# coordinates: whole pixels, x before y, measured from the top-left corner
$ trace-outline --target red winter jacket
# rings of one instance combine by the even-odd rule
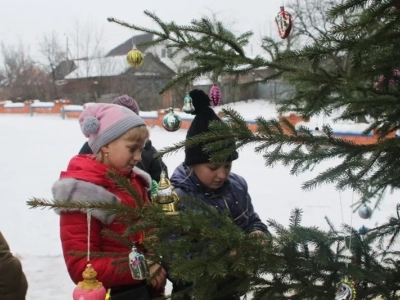
[[[106,177],[106,173],[110,168],[103,164],[95,161],[93,155],[77,155],[71,159],[66,171],[61,172],[60,179],[53,186],[53,195],[55,200],[70,201],[103,201],[109,203],[119,203],[136,207],[135,200],[126,192],[118,188]],[[88,239],[87,213],[62,209],[56,210],[60,215],[60,233],[64,257],[70,277],[76,283],[82,280],[82,274],[87,263],[86,257],[68,255],[72,251],[87,251]],[[91,214],[90,233],[90,252],[119,252],[126,253],[127,261],[130,248],[101,234],[102,229],[109,229],[121,235],[125,229],[125,225],[118,223],[112,215],[100,210],[93,210]],[[125,273],[120,272],[119,267],[113,265],[113,258],[107,257],[91,257],[90,261],[93,267],[98,272],[97,279],[107,288],[112,288],[143,283],[133,279],[128,268]],[[132,184],[145,202],[149,202],[144,186],[150,187],[150,176],[146,173],[135,167],[130,174],[123,174],[129,177]],[[141,232],[131,236],[132,243],[137,241],[137,248],[142,249],[141,243],[143,236]]]

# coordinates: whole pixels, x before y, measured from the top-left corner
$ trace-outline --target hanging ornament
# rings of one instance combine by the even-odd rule
[[[305,145],[306,149],[310,152],[318,148],[325,150],[329,148],[329,146],[327,145],[323,145],[314,144],[310,145]],[[313,136],[320,137],[326,137],[326,134],[322,131],[319,130],[319,127],[316,127],[312,132]]]
[[[152,180],[151,183],[151,195],[153,198],[153,195],[157,194],[158,189],[158,185],[156,180]]]
[[[390,84],[398,84],[399,82],[399,70],[395,69],[396,70],[393,70],[391,79],[389,81]],[[382,85],[385,80],[385,78],[384,76],[380,76],[377,82],[375,82],[375,89],[378,90],[380,89]]]
[[[86,269],[82,272],[83,281],[79,282],[75,288],[73,292],[73,300],[104,300],[106,296],[106,291],[102,283],[97,280],[97,272],[95,271],[90,263],[90,244],[91,212],[87,212],[87,229],[88,233],[87,238],[87,264]]]
[[[354,286],[352,282],[346,278],[344,280],[339,283],[335,296],[335,300],[355,300],[356,298],[356,291]]]
[[[130,66],[135,67],[135,68],[140,66],[143,63],[144,57],[143,53],[140,51],[135,47],[130,51],[128,52],[127,57],[127,62],[128,62]]]
[[[190,114],[194,112],[195,110],[192,99],[189,94],[190,93],[187,93],[184,98],[184,104],[182,110],[186,113]]]
[[[129,255],[129,265],[132,276],[135,280],[144,280],[148,278],[149,276],[149,272],[147,264],[144,255],[138,251],[135,245],[133,245],[132,249]]]
[[[221,92],[219,88],[215,83],[211,88],[210,91],[210,97],[213,106],[217,106],[220,105],[221,101]]]
[[[367,228],[363,225],[364,226],[360,227],[358,231],[360,235],[366,235],[368,232],[369,231],[368,228]]]
[[[275,19],[278,28],[278,32],[280,36],[282,39],[286,39],[289,35],[291,31],[292,27],[292,15],[285,11],[284,6],[280,6],[280,11],[277,15]]]
[[[97,272],[93,268],[91,264],[87,264],[86,268],[82,274],[83,278],[83,281],[79,282],[75,288],[73,292],[73,300],[104,300],[106,296],[106,290],[102,284],[102,283],[97,280]]]
[[[165,213],[169,215],[175,215],[179,214],[177,207],[177,202],[178,204],[179,199],[178,195],[173,191],[173,187],[170,182],[166,176],[166,174],[163,170],[160,175],[160,180],[157,188],[157,192],[152,198],[152,202],[160,206]]]
[[[358,209],[358,212],[359,216],[363,219],[369,219],[372,215],[372,209],[368,206],[364,204]]]
[[[170,132],[174,132],[180,129],[182,121],[181,120],[180,116],[176,115],[172,107],[170,107],[169,109],[168,107],[168,112],[164,117],[162,121],[162,126],[163,124],[164,129]]]

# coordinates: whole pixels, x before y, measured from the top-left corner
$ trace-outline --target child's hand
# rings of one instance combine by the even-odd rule
[[[165,287],[166,283],[166,271],[158,264],[152,264],[150,261],[149,263],[150,267],[149,268],[149,272],[151,277],[153,277],[151,280],[151,284],[154,288],[159,289]]]
[[[260,241],[262,245],[264,245],[268,242],[268,238],[267,233],[266,235],[263,231],[257,230],[252,232],[251,231],[250,235],[257,236]]]

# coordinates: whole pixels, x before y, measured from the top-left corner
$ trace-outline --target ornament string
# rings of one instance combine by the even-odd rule
[[[136,45],[136,41],[135,34],[132,38],[132,49],[137,49]]]
[[[91,214],[90,210],[87,214],[87,227],[88,231],[87,238],[87,262],[90,262],[90,243],[91,235],[90,237],[91,225]]]
[[[342,201],[341,192],[339,191],[340,204],[341,212],[342,224],[344,224],[344,220],[343,205]],[[347,246],[346,242],[345,244],[345,248],[350,252],[351,252],[352,240],[352,234],[350,234],[349,245]],[[354,204],[354,191],[352,191],[352,195],[351,206],[352,208]],[[353,228],[353,223],[352,225],[353,219],[353,212],[352,212],[350,220],[350,227]],[[348,262],[346,259],[346,269],[348,266]]]

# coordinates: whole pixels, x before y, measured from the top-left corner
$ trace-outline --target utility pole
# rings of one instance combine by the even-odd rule
[[[68,60],[69,45],[68,44],[68,37],[66,33],[64,33],[64,34],[66,38],[66,60]]]

